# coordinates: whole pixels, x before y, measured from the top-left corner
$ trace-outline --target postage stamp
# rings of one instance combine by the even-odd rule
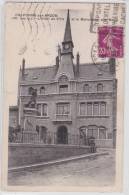
[[[124,47],[123,40],[123,27],[117,27],[111,26],[113,27],[105,26],[103,27],[98,27],[98,56],[104,58],[104,57],[117,58],[122,58],[123,56]]]

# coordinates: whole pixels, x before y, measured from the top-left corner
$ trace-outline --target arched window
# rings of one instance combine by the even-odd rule
[[[97,83],[97,91],[99,92],[103,91],[103,84],[99,83],[98,85]]]
[[[102,126],[100,127],[99,128],[99,139],[106,139],[106,128]]]
[[[67,76],[63,75],[59,78],[59,82],[64,83],[68,82],[68,80]]]
[[[68,80],[67,76],[63,75],[59,78],[59,93],[64,93],[68,92]]]
[[[60,144],[68,144],[68,131],[66,126],[59,126],[58,130],[57,131],[57,143]]]
[[[84,84],[83,89],[84,92],[89,92],[89,85],[88,84]]]
[[[32,94],[34,90],[34,88],[33,87],[29,87],[28,91],[29,95],[33,95]]]
[[[43,85],[40,89],[40,94],[45,94],[45,87]]]
[[[81,138],[82,137],[86,136],[86,126],[83,126],[79,128],[79,132]]]

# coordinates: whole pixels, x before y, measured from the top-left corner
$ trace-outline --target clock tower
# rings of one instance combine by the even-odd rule
[[[64,37],[62,44],[62,48],[61,49],[59,59],[60,57],[60,61],[58,69],[56,76],[56,79],[60,79],[58,78],[62,75],[68,76],[66,77],[71,80],[74,79],[73,61],[73,47],[74,47],[72,39],[71,31],[70,18],[69,14],[69,10],[68,10],[66,23]]]
[[[71,57],[72,59],[73,57],[73,47],[74,47],[72,39],[71,30],[70,19],[69,15],[69,11],[68,9],[67,18],[65,30],[64,39],[62,43],[62,51],[61,55],[68,55],[68,53]]]

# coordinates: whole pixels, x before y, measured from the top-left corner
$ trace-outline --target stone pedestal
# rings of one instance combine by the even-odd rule
[[[36,112],[38,111],[34,108],[30,108],[26,107],[28,108],[24,108],[24,123],[23,138],[23,142],[28,143],[33,143],[37,141],[38,139],[38,133],[36,131]]]

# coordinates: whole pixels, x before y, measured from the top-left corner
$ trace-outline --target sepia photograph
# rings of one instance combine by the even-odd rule
[[[5,87],[4,137],[4,150],[6,154],[4,158],[4,185],[6,189],[17,191],[44,191],[51,191],[55,189],[58,191],[97,191],[122,191],[122,174],[123,170],[122,166],[123,140],[123,94],[124,72],[124,47],[125,27],[126,5],[123,3],[78,3],[56,3],[21,1],[7,1],[4,6],[5,12],[4,16],[5,32],[5,53],[4,57],[5,65],[4,79]]]

